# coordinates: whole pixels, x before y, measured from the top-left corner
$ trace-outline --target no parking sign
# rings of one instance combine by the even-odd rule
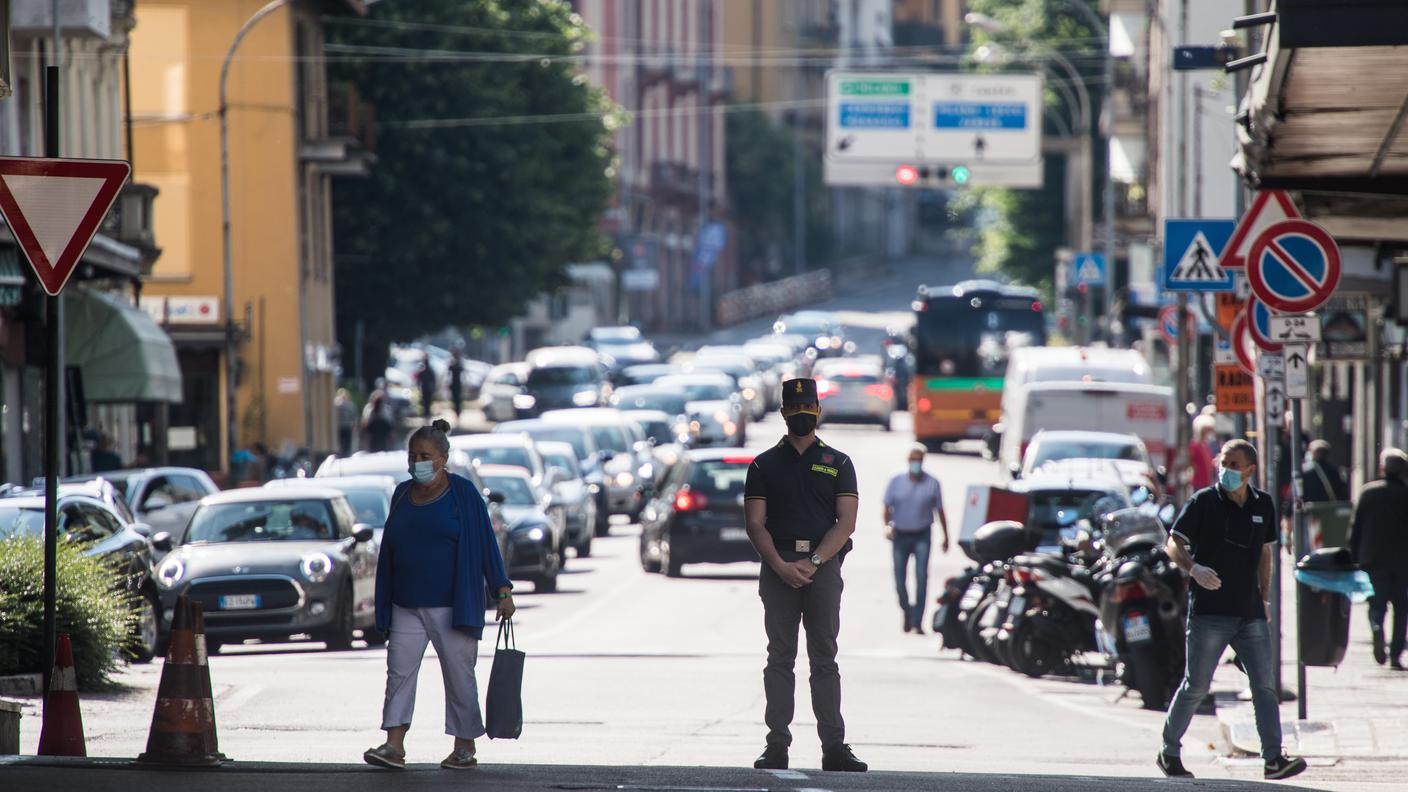
[[[1333,238],[1320,226],[1300,218],[1274,223],[1259,235],[1250,248],[1247,270],[1248,279],[1253,294],[1269,308],[1282,313],[1301,313],[1315,309],[1333,293],[1341,278],[1341,261],[1339,249]]]

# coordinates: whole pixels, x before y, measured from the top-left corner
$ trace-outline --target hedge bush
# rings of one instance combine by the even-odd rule
[[[57,580],[56,631],[70,634],[80,691],[109,687],[120,662],[119,654],[131,639],[134,614],[131,595],[119,587],[120,576],[102,559],[83,555],[83,546],[61,541],[58,546],[56,560]],[[0,542],[0,674],[41,673],[44,665],[42,654],[44,545],[40,538],[15,538]]]

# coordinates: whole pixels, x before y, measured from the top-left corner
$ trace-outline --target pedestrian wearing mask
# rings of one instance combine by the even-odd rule
[[[1364,486],[1353,513],[1349,543],[1354,560],[1368,573],[1374,590],[1368,609],[1375,661],[1381,665],[1390,660],[1394,669],[1403,671],[1402,656],[1408,631],[1408,528],[1405,524],[1408,514],[1408,458],[1400,449],[1388,448],[1379,455],[1382,479]],[[1384,624],[1390,604],[1393,608],[1392,632],[1387,648],[1385,644]]]
[[[748,536],[763,563],[758,584],[768,642],[764,684],[768,733],[766,747],[753,766],[759,769],[788,769],[795,690],[795,667],[799,626],[805,626],[809,661],[812,705],[823,750],[822,770],[863,772],[868,769],[845,743],[845,728],[840,709],[841,694],[839,668],[836,662],[842,583],[841,567],[855,528],[858,504],[857,476],[850,458],[814,435],[820,412],[816,384],[811,378],[784,381],[781,411],[788,433],[773,447],[756,456],[748,471],[745,486],[745,517]]]
[[[885,535],[892,543],[895,583],[904,618],[903,631],[923,634],[922,623],[926,598],[932,527],[936,514],[943,533],[941,551],[947,554],[949,547],[949,533],[938,480],[924,471],[923,463],[927,450],[923,444],[917,443],[910,448],[907,471],[893,477],[888,484],[884,497],[884,513]],[[910,557],[914,557],[916,600],[910,603],[907,587],[908,566]]]
[[[415,431],[408,442],[411,479],[395,488],[382,539],[375,585],[376,629],[390,633],[387,651],[387,683],[382,722],[387,742],[364,753],[366,763],[401,770],[405,765],[404,739],[411,723],[419,669],[427,644],[433,644],[441,665],[445,692],[446,733],[454,737],[454,749],[440,766],[447,769],[468,769],[477,765],[474,740],[486,733],[478,701],[475,664],[484,625],[486,587],[495,592],[498,620],[510,619],[515,610],[509,581],[484,500],[472,482],[447,470],[449,422],[438,420]]]
[[[1256,448],[1245,440],[1235,439],[1224,444],[1218,459],[1218,483],[1194,493],[1173,525],[1166,547],[1167,555],[1191,578],[1185,674],[1167,713],[1157,766],[1168,777],[1192,777],[1180,760],[1181,741],[1196,710],[1208,692],[1217,665],[1228,646],[1234,649],[1249,677],[1266,779],[1284,779],[1299,774],[1307,767],[1303,759],[1287,757],[1283,751],[1277,684],[1273,674],[1271,637],[1267,619],[1273,563],[1277,561],[1278,536],[1275,506],[1270,494],[1251,486],[1258,464]]]

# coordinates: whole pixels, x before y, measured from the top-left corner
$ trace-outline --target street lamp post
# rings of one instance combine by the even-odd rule
[[[221,210],[222,214],[222,256],[224,287],[224,303],[226,338],[226,445],[225,460],[233,476],[233,457],[237,444],[236,351],[237,347],[233,287],[231,220],[229,185],[228,104],[227,82],[231,63],[236,51],[249,31],[263,19],[293,0],[272,0],[245,21],[234,37],[222,62],[218,90],[218,112],[220,143]]]

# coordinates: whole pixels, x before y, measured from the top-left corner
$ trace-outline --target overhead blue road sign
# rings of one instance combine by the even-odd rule
[[[1231,292],[1236,288],[1233,273],[1221,267],[1217,261],[1236,228],[1236,221],[1229,219],[1167,219],[1164,224],[1164,259],[1158,278],[1161,289],[1169,291],[1202,292]]]
[[[1024,130],[1027,125],[1027,107],[1025,103],[1012,102],[990,103],[946,101],[934,103],[934,128],[939,129],[1001,130]]]
[[[1085,285],[1089,287],[1104,287],[1108,285],[1107,263],[1103,254],[1082,252],[1075,255],[1072,261],[1071,276],[1074,285]]]
[[[910,128],[911,104],[906,102],[842,102],[839,111],[840,127],[848,129],[906,129]]]

